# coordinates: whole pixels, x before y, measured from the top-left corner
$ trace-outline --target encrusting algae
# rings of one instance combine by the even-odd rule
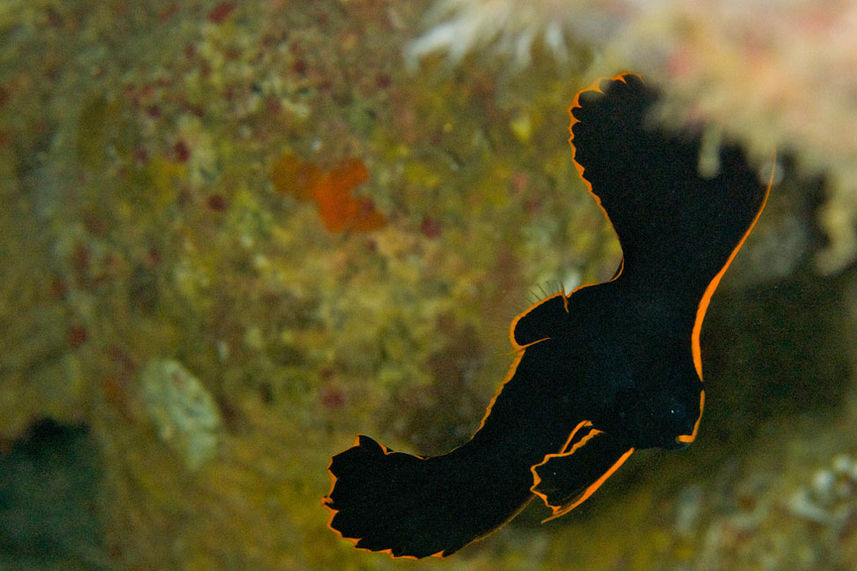
[[[301,201],[315,201],[319,215],[326,229],[332,232],[348,231],[361,232],[372,231],[386,224],[385,216],[377,211],[371,199],[367,198],[356,198],[351,195],[351,190],[361,185],[369,179],[369,174],[364,164],[356,159],[346,160],[340,165],[326,172],[317,166],[303,161],[292,155],[284,154],[271,170],[270,179],[276,190],[283,193],[291,194]]]
[[[8,450],[41,418],[87,427],[103,464],[94,509],[104,535],[97,558],[70,553],[66,569],[101,561],[118,568],[389,569],[398,563],[352,550],[329,532],[319,498],[328,491],[328,453],[349,444],[361,429],[396,447],[437,453],[466,439],[508,362],[508,323],[529,304],[527,289],[558,280],[567,287],[611,278],[620,253],[601,214],[576,181],[566,142],[569,103],[589,78],[634,67],[674,97],[666,113],[694,118],[695,103],[728,91],[728,109],[740,108],[744,59],[709,60],[717,55],[682,26],[662,26],[635,45],[641,65],[564,34],[570,53],[562,68],[534,40],[527,66],[468,51],[453,66],[428,56],[410,73],[403,52],[419,34],[429,2],[378,0],[255,3],[158,0],[132,7],[123,1],[14,2],[0,9],[0,178],[3,279],[0,288],[0,450]],[[837,454],[855,455],[845,420],[830,422],[832,408],[791,408],[788,386],[772,392],[745,373],[754,354],[754,323],[747,323],[739,343],[718,345],[718,296],[714,296],[701,340],[709,355],[721,355],[723,383],[705,389],[723,404],[739,385],[741,405],[709,417],[692,449],[668,459],[631,459],[588,508],[533,531],[547,513],[533,508],[491,538],[456,554],[461,569],[702,567],[704,537],[718,505],[742,502],[723,468],[788,446],[801,450],[810,475],[797,472],[798,462],[773,472],[786,500]],[[755,98],[740,117],[705,106],[703,116],[733,135],[745,124],[759,140],[794,135],[796,150],[810,140],[788,125],[803,112],[828,110],[835,124],[847,124],[825,91],[791,91],[778,82],[773,105]],[[192,376],[169,407],[198,395],[202,418],[202,455],[187,465],[188,448],[170,442],[143,388],[149,363],[177,363]],[[823,324],[800,322],[802,307],[846,321],[854,279],[848,271],[822,282],[813,268],[798,262],[777,275],[777,286],[793,284],[793,275],[841,295],[799,296],[769,324],[790,355],[800,354],[801,333]],[[759,555],[780,532],[764,525],[716,544],[720,559],[740,566],[744,546]],[[676,535],[677,491],[689,484],[722,504],[701,502],[690,533]],[[749,275],[768,275],[738,259],[719,290],[752,305],[753,297],[738,286]],[[273,172],[282,159],[327,183],[284,183]],[[821,550],[820,536],[803,524],[788,527],[790,544]],[[843,363],[854,364],[853,327],[842,327]],[[809,166],[847,161],[845,147],[832,148]],[[745,24],[788,39],[788,31],[748,15]],[[766,129],[746,119],[771,110],[782,128]],[[805,250],[820,251],[814,227],[808,227]],[[832,443],[824,452],[812,449],[809,433]],[[680,65],[667,68],[644,64],[646,55]],[[806,430],[794,431],[796,409],[808,418]],[[669,23],[682,14],[668,11],[648,21]],[[752,416],[759,403],[769,412],[768,421]],[[746,259],[756,259],[752,237],[743,250]],[[784,211],[773,193],[767,212]],[[811,221],[811,203],[794,219]],[[0,534],[12,522],[0,509]],[[843,569],[857,561],[844,549]],[[768,21],[783,22],[792,5]],[[579,11],[576,23],[594,22]]]

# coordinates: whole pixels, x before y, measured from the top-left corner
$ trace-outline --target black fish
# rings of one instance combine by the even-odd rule
[[[648,116],[658,96],[637,75],[623,74],[578,93],[571,107],[571,142],[575,166],[618,234],[624,257],[615,277],[609,282],[579,287],[569,295],[558,293],[535,304],[511,323],[511,340],[518,354],[472,439],[449,453],[438,457],[419,457],[390,450],[361,434],[353,447],[333,457],[328,470],[335,477],[332,489],[323,502],[332,512],[330,527],[360,548],[409,557],[446,556],[509,521],[536,495],[560,517],[588,498],[635,450],[656,447],[676,450],[695,440],[704,403],[699,337],[703,318],[717,284],[762,211],[771,185],[761,184],[738,147],[726,146],[720,149],[718,175],[706,179],[699,175],[700,137],[649,128]]]

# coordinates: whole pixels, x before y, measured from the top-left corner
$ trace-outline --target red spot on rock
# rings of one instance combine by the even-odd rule
[[[215,193],[208,196],[207,200],[207,204],[210,209],[216,212],[223,212],[228,208],[228,203],[225,197],[220,194]]]
[[[148,252],[145,260],[148,266],[153,267],[158,265],[162,260],[162,255],[159,250],[155,247],[151,247]]]
[[[187,145],[183,140],[180,140],[174,144],[174,154],[176,159],[180,162],[185,162],[189,159],[190,155],[190,150]]]
[[[342,407],[345,403],[345,396],[341,389],[337,387],[328,385],[328,386],[322,388],[320,396],[322,404],[326,407],[334,409]]]
[[[122,374],[123,378],[134,373],[136,366],[131,356],[124,350],[115,345],[111,345],[106,351],[106,355],[110,362],[117,366],[117,370]]]
[[[179,8],[178,3],[171,3],[171,4],[159,11],[157,15],[158,20],[160,23],[164,23],[168,21],[178,12]]]
[[[258,387],[259,395],[261,399],[264,404],[271,404],[274,402],[275,398],[272,385],[266,382],[262,382]]]
[[[441,226],[439,221],[435,218],[428,216],[424,216],[420,226],[421,233],[426,237],[431,239],[435,239],[439,237],[441,232]]]
[[[207,16],[207,21],[217,24],[222,22],[233,12],[236,6],[233,2],[221,2],[210,10]]]
[[[146,148],[142,146],[136,146],[133,152],[133,157],[136,164],[140,165],[144,164],[148,161],[149,157],[148,152]]]
[[[537,197],[530,197],[525,200],[523,206],[524,210],[527,214],[532,215],[537,213],[541,210],[542,203],[541,199]]]
[[[265,107],[267,112],[271,115],[276,115],[280,114],[283,110],[283,105],[278,98],[270,96],[265,99]]]
[[[91,259],[90,254],[87,248],[81,244],[78,244],[75,248],[71,255],[71,264],[77,274],[82,277],[89,273]]]
[[[386,73],[379,73],[376,77],[376,85],[378,88],[385,89],[389,87],[392,83],[392,79],[390,75]]]
[[[109,226],[106,219],[92,212],[85,212],[82,217],[84,226],[89,233],[98,236],[103,236],[107,233]]]
[[[293,63],[291,67],[291,71],[296,74],[303,76],[305,76],[307,72],[307,65],[305,61],[300,59]]]
[[[520,193],[526,190],[530,187],[531,181],[530,175],[524,172],[517,172],[512,175],[509,182],[511,191],[514,193]]]
[[[77,325],[70,327],[67,331],[67,341],[72,348],[77,348],[86,342],[88,335],[87,331],[84,327]]]
[[[194,104],[189,102],[185,102],[184,107],[185,110],[192,115],[198,117],[202,117],[204,114],[204,108],[198,104]],[[203,74],[208,76],[208,71],[203,65]]]

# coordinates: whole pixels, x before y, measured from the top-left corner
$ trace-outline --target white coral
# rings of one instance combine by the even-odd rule
[[[406,51],[406,60],[411,67],[428,54],[436,52],[445,52],[453,63],[460,61],[466,54],[488,45],[498,52],[511,55],[518,66],[529,64],[533,44],[540,41],[558,61],[565,61],[568,57],[567,41],[570,36],[575,40],[597,41],[611,36],[624,20],[620,16],[628,12],[632,3],[619,0],[598,3],[585,0],[441,0],[433,6],[428,18],[434,25],[424,34],[411,42]]]
[[[412,41],[406,49],[407,63],[413,67],[430,52],[445,52],[454,64],[468,53],[486,49],[510,58],[518,68],[528,65],[532,47],[539,42],[561,62],[569,57],[568,46],[574,41],[591,49],[598,57],[588,75],[597,76],[632,68],[663,89],[665,116],[676,123],[705,121],[721,130],[727,138],[742,142],[755,157],[768,157],[772,147],[792,152],[806,173],[825,173],[828,183],[828,200],[820,210],[820,221],[831,243],[816,259],[820,273],[834,273],[857,261],[857,114],[853,113],[857,84],[857,4],[840,0],[699,0],[692,2],[651,0],[436,0],[427,18],[431,26],[425,34]]]
[[[141,395],[147,411],[157,430],[159,438],[182,457],[190,470],[196,470],[215,456],[222,436],[222,419],[216,402],[200,381],[177,361],[170,359],[155,359],[148,362],[141,374]]]

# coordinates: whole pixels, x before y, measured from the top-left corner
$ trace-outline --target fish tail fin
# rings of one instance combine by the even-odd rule
[[[522,466],[515,478],[503,478],[497,474],[509,468],[494,464],[484,450],[474,449],[471,442],[444,456],[424,458],[392,451],[367,436],[360,435],[353,447],[333,457],[328,469],[335,478],[333,488],[322,503],[333,512],[329,526],[343,537],[354,540],[356,548],[388,552],[394,557],[420,558],[432,555],[444,557],[498,527],[518,512],[532,496],[528,488],[533,482],[526,466]]]

